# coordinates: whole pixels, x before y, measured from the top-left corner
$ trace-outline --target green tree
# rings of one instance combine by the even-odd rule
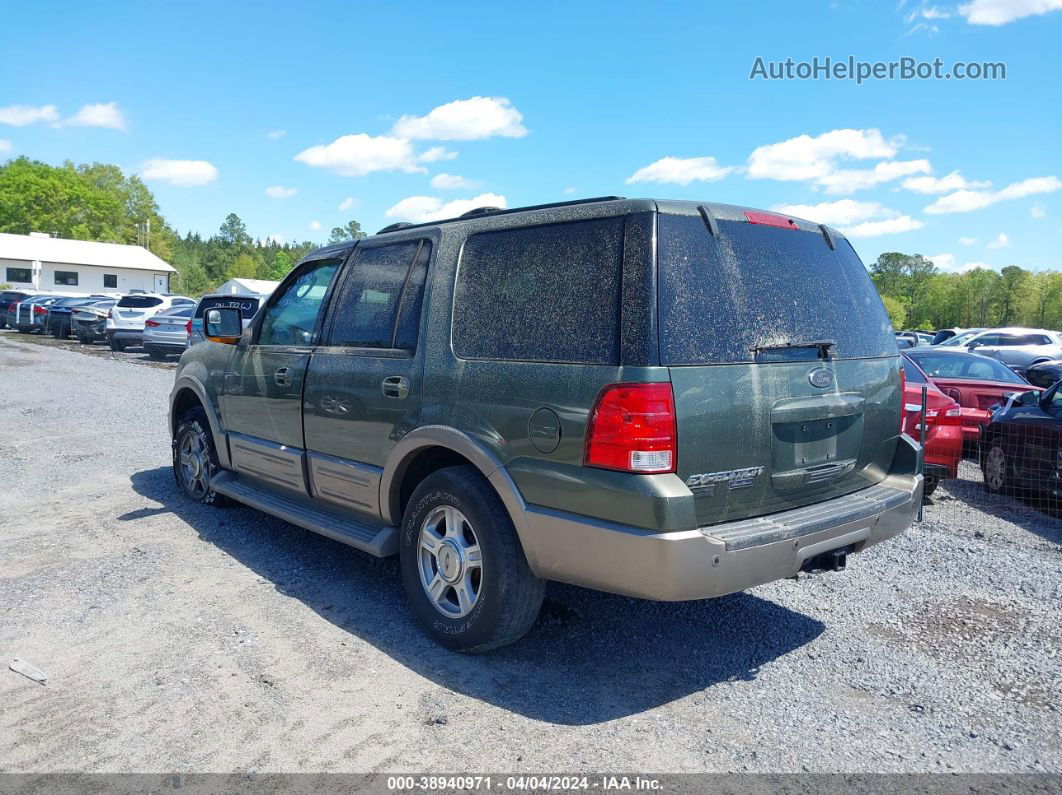
[[[258,261],[252,254],[245,252],[241,252],[234,258],[225,275],[226,280],[236,278],[257,278],[259,265]]]
[[[250,237],[247,232],[245,224],[236,213],[229,213],[219,230],[219,235],[221,242],[233,246],[247,246],[252,242]]]
[[[894,329],[899,330],[905,328],[906,317],[907,315],[906,307],[900,299],[890,296],[882,296],[882,300]]]
[[[345,225],[341,227],[336,227],[332,229],[330,234],[329,243],[337,243],[352,239],[356,240],[364,238],[366,235],[362,229],[360,223],[355,220],[351,220]]]

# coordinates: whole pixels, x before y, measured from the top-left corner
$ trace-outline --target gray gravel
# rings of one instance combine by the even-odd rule
[[[208,509],[182,500],[172,481],[164,416],[172,372],[106,356],[82,355],[0,334],[0,517],[0,705],[0,771],[330,770],[337,771],[1062,771],[1062,523],[1016,501],[983,494],[975,467],[965,463],[959,480],[942,484],[922,523],[899,538],[850,559],[847,572],[803,577],[705,603],[656,604],[552,585],[542,616],[525,641],[488,656],[468,658],[441,650],[418,633],[406,612],[396,567],[246,508]],[[16,656],[48,673],[45,686],[6,669]]]

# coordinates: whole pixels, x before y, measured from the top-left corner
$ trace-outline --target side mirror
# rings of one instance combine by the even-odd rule
[[[238,307],[218,307],[206,310],[204,320],[205,336],[209,341],[226,344],[237,344],[242,335],[242,316]]]
[[[966,347],[968,350],[972,350],[978,347],[981,343],[978,341],[972,341],[967,343]]]
[[[1039,390],[1032,390],[1022,393],[1018,400],[1022,405],[1031,406],[1039,406],[1042,394]]]

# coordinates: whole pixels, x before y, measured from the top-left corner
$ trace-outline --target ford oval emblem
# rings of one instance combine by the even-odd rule
[[[808,379],[812,385],[819,388],[826,388],[830,386],[834,383],[834,375],[831,370],[824,368],[818,368],[809,372]]]

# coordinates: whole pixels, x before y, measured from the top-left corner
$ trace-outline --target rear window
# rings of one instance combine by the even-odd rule
[[[454,307],[453,340],[455,353],[462,358],[568,363],[609,364],[618,363],[623,217],[610,218],[528,227],[471,235],[464,245],[458,273]]]
[[[837,249],[832,251],[821,234],[735,221],[719,221],[720,235],[712,236],[701,217],[660,214],[658,228],[659,304],[662,362],[677,365],[758,361],[753,348],[821,340],[834,340],[833,355],[839,358],[896,356],[896,343],[888,317],[867,272],[847,240],[837,239]],[[811,348],[806,353],[812,359],[817,353]]]
[[[237,296],[204,297],[195,308],[194,318],[201,318],[207,308],[234,307],[239,309],[243,318],[247,319],[252,318],[259,306],[261,300],[257,297]]]
[[[1027,382],[1005,365],[993,359],[977,355],[951,355],[928,352],[924,354],[911,354],[917,364],[931,377],[994,381],[1007,383],[1026,384]]]
[[[157,306],[163,303],[162,299],[157,297],[138,295],[129,295],[120,299],[117,304],[117,308],[149,308]]]

